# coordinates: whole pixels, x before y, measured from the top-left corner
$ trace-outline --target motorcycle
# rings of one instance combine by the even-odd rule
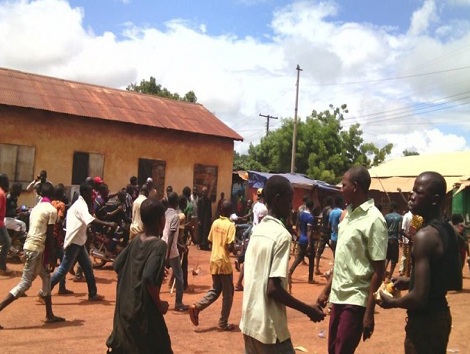
[[[91,240],[89,246],[89,253],[92,260],[93,268],[102,268],[107,262],[112,262],[127,245],[128,238],[125,237],[125,228],[121,224],[114,232],[108,228],[100,229],[89,229],[91,236]]]
[[[237,256],[242,253],[246,248],[248,244],[249,239],[249,235],[248,237],[244,237],[244,234],[247,229],[247,224],[235,224],[236,230],[235,234],[235,238],[233,247],[232,252],[234,256]],[[248,228],[252,227],[248,224]]]
[[[10,260],[15,261],[19,261],[24,262],[23,255],[23,247],[26,240],[27,235],[27,231],[29,228],[29,221],[30,209],[24,206],[22,206],[17,216],[17,219],[24,222],[26,225],[26,231],[23,232],[12,229],[7,229],[11,240],[11,245],[7,257]]]
[[[11,239],[11,245],[8,253],[7,258],[8,259],[16,261],[23,261],[23,247],[26,239],[27,233],[16,232],[16,231],[8,229],[8,232]]]

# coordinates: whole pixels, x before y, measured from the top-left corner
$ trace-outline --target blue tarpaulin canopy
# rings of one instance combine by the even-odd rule
[[[295,187],[309,189],[316,187],[317,188],[334,191],[339,191],[338,187],[327,183],[323,181],[311,179],[305,176],[300,174],[280,173],[269,173],[253,171],[248,171],[248,178],[247,180],[250,187],[255,188],[263,188],[266,182],[271,176],[278,175],[282,176],[288,179],[294,188]],[[239,173],[240,177],[246,179],[246,172],[240,172]]]

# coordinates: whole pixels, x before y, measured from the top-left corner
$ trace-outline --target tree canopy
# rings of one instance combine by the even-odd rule
[[[421,155],[418,152],[409,150],[407,149],[406,149],[402,152],[403,156],[412,156]]]
[[[131,84],[125,89],[129,91],[134,91],[146,94],[154,95],[171,99],[196,103],[197,102],[197,98],[193,90],[189,91],[182,97],[177,93],[172,93],[167,89],[156,83],[156,79],[151,76],[149,80],[141,80],[140,84]]]
[[[341,107],[334,107],[330,104],[330,109],[320,112],[313,111],[311,115],[307,117],[305,121],[297,121],[297,142],[295,172],[306,175],[311,178],[325,181],[331,183],[338,183],[345,171],[354,165],[362,165],[369,167],[376,165],[383,161],[391,151],[393,144],[389,144],[380,149],[372,143],[364,141],[359,124],[353,124],[347,130],[342,127],[344,116],[347,112],[347,107],[344,103]],[[291,164],[292,138],[294,125],[293,119],[282,119],[282,127],[272,132],[261,140],[260,144],[255,146],[251,144],[247,155],[234,154],[234,168],[263,171],[282,172],[289,172]]]

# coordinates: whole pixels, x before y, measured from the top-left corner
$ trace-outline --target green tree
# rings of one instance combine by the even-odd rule
[[[141,80],[140,84],[131,84],[125,89],[129,91],[134,91],[146,94],[155,95],[161,97],[169,98],[171,99],[196,103],[197,102],[197,98],[196,94],[192,90],[188,92],[182,97],[177,93],[172,93],[167,89],[156,83],[156,79],[151,76],[149,80]]]
[[[243,154],[241,155],[235,151],[234,152],[234,156],[233,169],[236,170],[252,170],[256,171],[267,172],[267,169],[258,162],[253,159],[249,154]],[[251,149],[252,145],[250,145]]]
[[[187,92],[184,96],[182,100],[184,101],[196,103],[197,101],[197,97],[195,93],[191,90],[192,91]]]
[[[406,149],[402,152],[403,156],[410,156],[421,155],[417,152],[415,151],[411,151]]]
[[[299,121],[297,125],[296,173],[305,174],[312,178],[332,183],[337,183],[348,168],[354,165],[363,165],[367,167],[381,163],[391,151],[393,145],[389,144],[380,149],[370,142],[364,142],[359,124],[352,125],[346,130],[341,126],[344,119],[344,114],[348,113],[347,106],[334,107],[330,105],[329,109],[322,112],[313,111],[311,115],[307,117],[305,121]],[[282,119],[282,127],[272,132],[266,137],[262,138],[260,143],[256,146],[250,145],[248,156],[245,161],[255,162],[261,165],[260,171],[286,172],[290,170],[292,145],[293,119]]]

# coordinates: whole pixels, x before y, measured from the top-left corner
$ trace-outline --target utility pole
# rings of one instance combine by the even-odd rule
[[[298,64],[296,68],[297,72],[296,92],[295,107],[294,123],[293,132],[292,146],[291,167],[291,174],[295,174],[295,156],[296,152],[297,130],[297,122],[298,106],[299,84],[300,71],[302,71],[302,70]]]
[[[278,117],[274,117],[269,115],[264,115],[260,113],[259,116],[266,118],[267,122],[266,120],[266,136],[268,136],[269,132],[269,123],[270,119],[278,119]]]

